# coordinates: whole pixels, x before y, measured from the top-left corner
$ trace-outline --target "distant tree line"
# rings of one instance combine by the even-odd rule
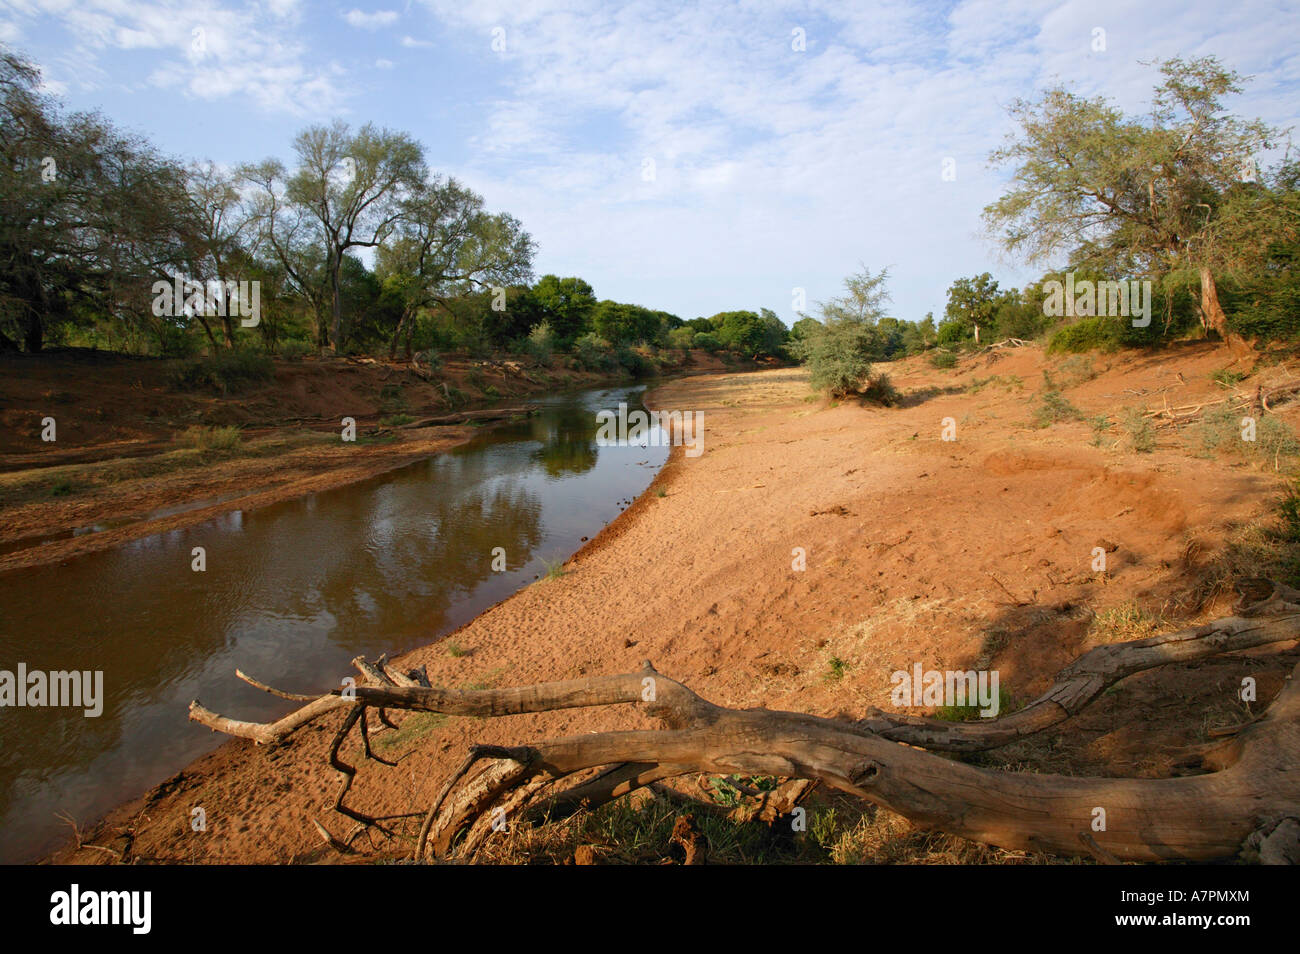
[[[515,216],[488,211],[483,198],[455,179],[428,170],[422,146],[405,133],[338,122],[306,128],[293,139],[293,166],[272,158],[226,170],[211,162],[180,164],[95,113],[66,113],[41,90],[37,66],[0,46],[0,350],[39,351],[50,345],[80,345],[171,356],[249,348],[282,354],[376,352],[409,357],[416,351],[508,349],[544,357],[555,351],[573,352],[592,367],[637,361],[626,352],[637,345],[734,351],[748,358],[783,357],[789,331],[772,311],[733,311],[687,321],[663,311],[597,298],[590,284],[577,276],[533,275],[536,244]],[[217,289],[217,293],[159,308],[158,289],[179,279]],[[247,322],[231,294],[239,282],[258,283],[258,316]]]

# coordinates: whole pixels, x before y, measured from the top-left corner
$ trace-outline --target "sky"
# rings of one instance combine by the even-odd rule
[[[1147,111],[1158,59],[1212,54],[1252,80],[1231,104],[1235,113],[1285,127],[1300,125],[1300,2],[1277,0],[1111,2],[1107,0],[966,0],[942,3],[751,0],[700,3],[500,0],[413,0],[362,4],[279,0],[0,0],[0,41],[39,63],[46,87],[73,109],[96,110],[180,159],[210,159],[227,166],[275,155],[291,165],[294,133],[336,119],[406,131],[424,145],[430,168],[456,177],[484,196],[489,209],[515,214],[538,243],[535,272],[582,276],[600,296],[694,318],[724,310],[770,308],[787,322],[841,291],[844,277],[862,268],[890,268],[891,313],[906,320],[941,314],[953,279],[989,271],[1005,286],[1033,282],[1044,270],[1006,257],[983,231],[980,211],[1001,194],[1009,171],[989,167],[988,156],[1013,128],[1006,107],[1059,82],[1137,112]]]

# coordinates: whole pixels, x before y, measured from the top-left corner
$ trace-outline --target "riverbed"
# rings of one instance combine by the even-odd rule
[[[467,444],[366,481],[251,510],[233,510],[214,519],[50,565],[0,574],[0,668],[104,672],[103,713],[90,719],[74,708],[0,708],[0,862],[24,861],[40,855],[124,800],[133,798],[225,741],[185,718],[190,700],[249,719],[272,719],[293,707],[233,678],[235,668],[290,692],[314,693],[336,688],[354,656],[401,653],[441,637],[563,562],[644,490],[668,456],[664,446],[597,446],[596,411],[640,404],[641,388],[614,387],[543,398],[536,416],[487,430]]]

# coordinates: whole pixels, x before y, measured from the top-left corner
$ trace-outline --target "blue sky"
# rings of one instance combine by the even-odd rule
[[[753,0],[697,3],[453,0],[337,4],[304,0],[0,0],[0,39],[43,65],[46,85],[76,109],[96,109],[172,154],[230,164],[276,155],[290,161],[292,135],[304,126],[339,118],[403,129],[424,143],[431,168],[456,176],[484,195],[490,208],[517,214],[540,245],[536,271],[585,277],[599,295],[693,317],[726,309],[770,307],[790,323],[797,287],[811,304],[839,293],[842,278],[860,266],[891,267],[894,315],[911,319],[942,310],[947,286],[957,277],[989,270],[1005,284],[1021,285],[1039,274],[1005,258],[981,232],[980,210],[998,196],[1003,175],[987,166],[987,155],[1010,129],[1005,106],[1058,80],[1145,111],[1155,72],[1139,61],[1213,54],[1253,79],[1235,110],[1280,126],[1297,125],[1300,94],[1300,4],[1293,2],[1026,0],[932,3]],[[945,157],[955,161],[955,180],[941,178]],[[1104,50],[1093,50],[1097,28],[1104,31]]]

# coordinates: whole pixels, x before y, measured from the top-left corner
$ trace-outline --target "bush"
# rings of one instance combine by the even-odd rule
[[[1158,344],[1161,339],[1161,333],[1153,315],[1151,324],[1144,328],[1133,327],[1130,318],[1098,317],[1088,317],[1060,328],[1053,334],[1047,348],[1047,353],[1080,353],[1097,350],[1111,353],[1122,347],[1140,347]]]
[[[305,356],[315,351],[314,347],[307,342],[295,339],[283,341],[278,350],[281,357],[288,361],[299,361]]]
[[[526,352],[536,359],[540,364],[547,364],[550,360],[556,344],[556,338],[549,323],[544,321],[534,327],[529,334],[525,347]]]
[[[886,373],[881,372],[870,375],[866,385],[861,391],[862,396],[865,400],[874,401],[887,406],[892,406],[898,402],[899,394]]]
[[[1300,450],[1300,445],[1290,427],[1270,413],[1255,419],[1254,440],[1246,440],[1242,433],[1246,430],[1242,419],[1254,416],[1249,412],[1235,411],[1226,403],[1207,411],[1196,430],[1203,450],[1207,455],[1217,451],[1249,457],[1280,465],[1280,457],[1294,457]]]
[[[582,369],[590,371],[607,371],[612,370],[618,365],[609,343],[595,334],[587,333],[576,339],[573,345],[573,355]]]
[[[1070,353],[1080,353],[1097,350],[1109,352],[1117,350],[1120,345],[1120,325],[1109,317],[1090,317],[1060,328],[1052,335],[1047,350],[1048,354],[1061,352]]]
[[[685,350],[694,346],[694,340],[697,334],[694,330],[689,327],[685,326],[673,329],[667,334],[669,347]]]
[[[1129,409],[1125,416],[1123,425],[1128,437],[1130,449],[1137,453],[1151,453],[1156,447],[1155,431],[1143,412],[1135,409]]]
[[[930,357],[930,362],[933,367],[940,369],[950,369],[956,366],[957,362],[957,356],[954,352],[943,350],[936,350]]]
[[[618,350],[616,357],[618,365],[635,377],[642,377],[652,375],[656,370],[654,365],[648,358],[631,348],[623,347]]]
[[[187,328],[164,323],[158,333],[159,352],[161,356],[172,358],[191,358],[199,351],[199,339]]]
[[[714,353],[721,349],[722,343],[717,336],[709,332],[697,332],[694,337],[694,347],[704,350],[709,353]]]
[[[1080,411],[1067,400],[1060,391],[1053,388],[1048,388],[1041,393],[1042,404],[1036,409],[1034,416],[1035,422],[1038,427],[1043,428],[1064,421],[1081,419],[1082,415]]]
[[[196,390],[208,386],[223,394],[238,391],[248,386],[272,380],[274,372],[274,363],[267,355],[245,351],[227,351],[210,358],[202,359],[188,363],[175,372],[172,377],[172,384],[180,390]]]
[[[813,389],[826,391],[833,397],[842,397],[852,393],[861,393],[870,383],[872,358],[875,342],[874,328],[866,324],[852,321],[836,321],[800,339],[792,346],[796,357],[810,369]]]

